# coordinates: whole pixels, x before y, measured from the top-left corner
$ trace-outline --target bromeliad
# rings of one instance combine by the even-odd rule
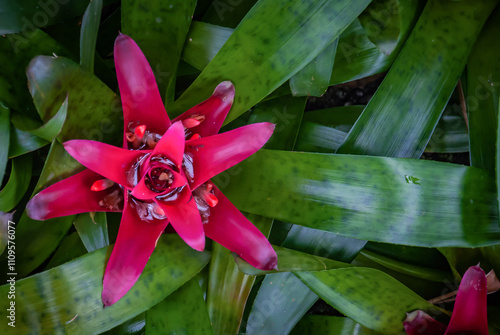
[[[484,271],[478,266],[472,266],[466,272],[463,277],[459,287],[451,319],[447,327],[434,319],[422,311],[415,311],[409,314],[407,318],[404,322],[404,327],[408,335],[420,334],[435,335],[471,334],[482,335],[488,335],[487,310],[487,280]]]
[[[193,248],[200,251],[204,250],[206,236],[226,247],[257,268],[267,270],[275,268],[277,264],[277,256],[267,239],[211,182],[210,178],[247,158],[261,148],[273,133],[274,125],[267,123],[252,124],[221,134],[217,134],[233,102],[235,91],[231,82],[223,82],[217,86],[212,96],[170,122],[159,93],[153,73],[145,57],[135,42],[128,36],[120,34],[116,40],[114,50],[116,68],[124,115],[124,127],[123,148],[88,140],[73,140],[63,143],[67,152],[88,169],[48,187],[32,198],[27,206],[28,216],[38,220],[93,211],[123,212],[117,239],[104,274],[102,298],[104,306],[110,306],[126,294],[138,279],[154,249],[158,239],[169,223],[186,243]]]

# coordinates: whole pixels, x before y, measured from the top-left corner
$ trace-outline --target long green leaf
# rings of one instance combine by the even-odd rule
[[[222,27],[199,21],[193,21],[186,40],[186,44],[183,50],[182,57],[185,61],[200,70],[203,70],[215,56],[233,33],[233,29]]]
[[[47,270],[58,266],[75,259],[88,253],[79,236],[78,233],[74,232],[64,237],[45,268]]]
[[[335,55],[337,50],[338,38],[332,44],[327,47],[312,61],[290,78],[290,90],[294,96],[322,96],[326,91],[329,85],[331,73],[333,68]]]
[[[52,253],[57,247],[72,225],[73,216],[61,217],[43,221],[38,221],[30,219],[24,212],[19,222],[17,222],[16,238],[19,240],[28,240],[31,242],[16,251],[17,272],[20,278],[27,275],[43,263]],[[65,151],[63,146],[58,141],[53,142],[37,185],[35,187],[34,193],[39,191],[44,187],[54,183],[76,172],[81,166]],[[6,258],[1,258],[0,265],[6,267],[7,262]],[[5,276],[4,272],[1,276]]]
[[[153,306],[194,276],[206,265],[210,257],[208,253],[200,253],[187,246],[178,236],[173,234],[163,236],[136,284],[124,297],[113,306],[103,309],[101,300],[102,280],[106,258],[110,250],[101,249],[55,268],[16,282],[16,332],[23,333],[53,334],[58,333],[99,333],[112,328]],[[2,299],[0,317],[6,321],[7,309],[11,300]],[[0,287],[0,292],[5,298],[11,285],[7,284]],[[1,333],[7,333],[9,328],[7,322],[3,322],[0,326]]]
[[[236,174],[234,169],[226,172],[232,181],[221,186],[224,192],[238,208],[245,211],[313,228],[331,231],[345,236],[368,240],[415,246],[457,246],[470,247],[500,244],[500,229],[497,222],[496,188],[486,172],[474,168],[430,161],[344,155],[334,155],[262,150],[237,166]]]
[[[187,0],[156,1],[148,2],[146,6],[143,1],[135,0],[124,0],[122,3],[122,26],[123,32],[131,36],[138,44],[141,48],[155,73],[156,80],[162,96],[168,94],[165,100],[167,104],[173,101],[173,91],[175,87],[175,76],[182,50],[189,28],[196,4],[196,0]]]
[[[367,268],[344,268],[317,272],[299,272],[295,273],[301,280],[317,294],[340,312],[366,327],[387,334],[400,334],[403,329],[403,321],[406,313],[418,309],[430,309],[431,305],[426,301],[390,276],[378,270]]]
[[[80,63],[82,68],[92,73],[94,72],[94,62],[96,43],[99,27],[103,2],[103,0],[91,0],[84,14],[81,25],[80,42]]]
[[[272,0],[260,0],[248,13],[216,56],[197,79],[175,103],[172,111],[173,115],[178,115],[196,103],[210,95],[217,84],[225,80],[231,80],[236,88],[236,97],[232,108],[226,119],[226,123],[233,120],[277,88],[318,55],[323,49],[334,41],[368,4],[370,0],[346,1],[316,0],[308,2],[294,0],[278,5]]]
[[[54,1],[38,2],[31,0],[20,0],[15,2],[6,1],[1,3],[0,8],[0,35],[22,32],[27,35],[31,34],[37,27],[44,27],[58,22],[62,20],[81,15],[85,10],[89,0],[61,1]]]
[[[96,213],[84,213],[80,214],[75,218],[74,225],[79,235],[82,242],[85,246],[88,252],[91,252],[109,245],[108,231],[106,213],[102,212]]]
[[[498,60],[500,56],[500,47],[497,42],[498,38],[498,32],[500,28],[500,8],[497,7],[485,25],[475,45],[468,62],[467,67],[467,93],[466,100],[468,109],[468,113],[470,133],[470,157],[471,165],[489,170],[494,172],[495,166],[495,158],[496,154],[495,145],[495,135],[497,132],[497,118],[499,106],[500,89],[498,83],[500,80],[500,63]]]
[[[259,275],[280,272],[303,271],[318,271],[351,266],[350,264],[312,255],[291,249],[284,248],[279,246],[273,246],[278,256],[278,269],[267,271],[256,269],[240,258],[236,259],[239,269],[244,273],[250,275]]]
[[[67,118],[59,137],[61,141],[77,138],[93,139],[99,141],[119,143],[121,139],[122,126],[114,120],[121,119],[122,115],[120,102],[115,93],[89,72],[82,70],[79,65],[67,59],[60,57],[53,57],[39,56],[32,60],[27,70],[27,74],[31,93],[33,100],[42,119],[47,120],[56,113],[55,107],[57,101],[62,101],[64,97],[69,96]]]
[[[26,192],[30,184],[32,172],[32,159],[31,155],[23,155],[12,160],[12,165],[10,177],[7,183],[0,192],[0,211],[8,212],[14,209]]]
[[[203,293],[196,277],[194,277],[162,301],[150,309],[146,313],[146,335],[163,334],[209,335],[213,333],[206,307],[203,297]]]
[[[317,334],[332,335],[375,335],[376,332],[362,326],[351,319],[346,317],[341,317],[321,315],[308,315],[301,320],[296,326],[291,333],[291,335],[313,335]]]
[[[8,144],[10,140],[10,111],[7,107],[0,103],[0,141],[3,145],[0,146],[0,186],[2,185],[5,172],[9,156],[9,146]]]
[[[483,24],[498,1],[492,0],[478,2],[431,0],[427,4],[416,26],[387,76],[340,148],[337,153],[364,154],[398,157],[419,158],[425,148],[445,106],[462,72],[473,44]],[[394,143],[400,144],[394,147]]]
[[[318,299],[317,295],[309,289],[295,276],[291,272],[266,275],[252,307],[248,320],[247,334],[275,334],[281,332],[289,332],[309,309]],[[312,264],[317,263],[311,260],[316,260],[315,255],[332,258],[343,262],[337,262],[329,260],[321,260],[320,264],[325,262],[335,266],[347,266],[345,262],[351,262],[366,242],[337,235],[332,233],[294,225],[289,231],[282,245],[311,254],[303,256],[312,258],[308,263]],[[283,263],[282,255],[278,255],[278,262]],[[274,298],[270,301],[270,293]]]
[[[207,305],[208,311],[213,328],[215,334],[234,334],[238,332],[247,300],[255,280],[255,277],[240,271],[231,252],[220,245],[221,244],[214,243],[212,259],[210,265],[208,281],[207,298]],[[267,236],[271,228],[272,223],[272,219],[249,214],[247,218]]]

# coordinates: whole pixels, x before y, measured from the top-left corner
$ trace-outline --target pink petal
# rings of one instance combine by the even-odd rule
[[[165,156],[173,161],[180,170],[181,167],[184,153],[185,143],[184,127],[180,121],[176,122],[170,127],[157,144],[153,151],[152,156],[162,155]]]
[[[136,209],[136,205],[129,199],[126,204],[121,221],[116,242],[106,267],[103,282],[102,300],[105,307],[112,305],[125,295],[136,282],[143,270],[151,255],[162,232],[168,224],[168,220],[142,220]]]
[[[130,124],[139,125],[146,125],[146,129],[150,131],[161,135],[169,128],[170,122],[162,101],[153,72],[149,64],[144,55],[136,43],[128,35],[120,34],[115,41],[114,52],[114,58],[120,92],[123,108],[125,132]],[[124,137],[124,145],[127,141]]]
[[[482,335],[488,335],[487,308],[487,281],[484,271],[478,266],[471,266],[466,272],[463,277],[459,287],[451,319],[446,332],[447,335],[468,333]]]
[[[202,221],[195,201],[188,186],[187,186],[178,194],[179,198],[171,202],[157,200],[158,205],[163,209],[167,218],[179,236],[192,248],[199,251],[203,251],[205,246],[205,238]]]
[[[274,124],[265,122],[244,126],[225,133],[189,141],[186,142],[186,152],[191,154],[193,158],[194,177],[190,187],[194,189],[214,176],[240,162],[247,158],[260,149],[268,140],[271,136],[275,127]]]
[[[407,314],[407,318],[403,323],[405,330],[408,335],[443,335],[447,327],[441,323],[437,321],[421,310],[417,310]]]
[[[134,187],[128,180],[127,176],[132,166],[136,162],[148,152],[136,150],[135,151],[123,149],[99,142],[87,140],[71,140],[64,143],[65,150],[79,162],[83,165],[107,178],[128,188]]]
[[[251,265],[259,269],[266,270],[276,269],[277,265],[277,255],[266,237],[226,198],[221,191],[214,187],[215,194],[218,199],[218,205],[210,209],[210,216],[209,223],[205,224],[204,227],[206,236],[239,255],[243,259]]]
[[[95,212],[102,211],[117,212],[121,211],[122,202],[118,201],[117,206],[102,206],[98,204],[104,200],[106,196],[116,200],[123,197],[123,191],[116,187],[97,192],[91,191],[91,187],[95,181],[103,179],[103,176],[87,169],[79,173],[54,184],[34,196],[28,203],[26,208],[28,216],[36,220],[44,220],[52,218],[77,214],[87,212]]]
[[[172,171],[174,176],[174,180],[172,184],[166,192],[159,193],[152,190],[146,186],[145,182],[146,174],[142,178],[132,190],[131,195],[139,199],[144,200],[148,200],[153,201],[153,199],[162,194],[175,188],[180,187],[187,185],[187,181],[185,177],[179,173]]]
[[[205,120],[199,125],[188,130],[193,134],[197,133],[203,137],[214,135],[218,133],[232,105],[235,94],[235,90],[233,85],[230,81],[226,81],[219,84],[214,91],[213,95],[208,99],[193,107],[181,115],[174,119],[174,121],[184,120],[190,118],[191,115],[205,115]]]

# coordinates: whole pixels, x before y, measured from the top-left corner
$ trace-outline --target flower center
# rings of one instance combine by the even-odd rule
[[[145,180],[146,186],[154,192],[161,193],[167,190],[171,186],[174,181],[174,175],[170,169],[166,167],[162,166],[158,166],[150,169],[147,175]]]

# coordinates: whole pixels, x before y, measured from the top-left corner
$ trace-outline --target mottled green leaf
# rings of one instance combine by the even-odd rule
[[[248,13],[216,56],[193,83],[176,102],[170,112],[173,116],[178,115],[201,100],[208,97],[219,82],[230,80],[234,83],[236,90],[235,101],[225,123],[232,121],[277,88],[318,55],[323,49],[334,41],[368,4],[370,0],[346,1],[316,0],[308,2],[292,0],[278,6],[273,0],[260,0]]]
[[[468,114],[470,135],[470,161],[472,166],[483,168],[494,172],[496,151],[495,146],[495,138],[497,131],[497,117],[499,108],[500,86],[499,88],[500,76],[500,47],[497,42],[498,40],[498,32],[500,28],[500,8],[497,7],[485,25],[475,44],[467,65],[467,83],[466,87],[467,93],[466,98]]]
[[[109,241],[107,223],[106,212],[98,212],[96,213],[84,213],[80,214],[75,218],[74,225],[79,235],[82,242],[85,246],[88,252],[91,252],[109,245]]]
[[[233,29],[212,25],[204,22],[193,21],[190,28],[182,55],[183,60],[198,69],[201,70],[207,66],[231,35],[233,31]]]
[[[381,271],[368,268],[343,268],[333,270],[314,272],[299,272],[295,273],[302,281],[329,304],[348,317],[368,328],[388,334],[400,334],[403,329],[403,321],[406,317],[405,313],[418,309],[430,309],[432,305],[393,278]]]
[[[296,98],[289,95],[263,102],[254,107],[247,123],[270,122],[276,125],[273,134],[265,146],[265,148],[279,150],[289,150],[293,149],[302,118],[304,114],[304,109],[306,101],[304,98]]]
[[[55,114],[57,105],[68,95],[68,110],[65,124],[58,138],[62,141],[77,138],[93,139],[99,141],[117,143],[121,142],[122,124],[116,121],[122,119],[121,105],[115,93],[89,72],[85,71],[77,64],[67,59],[60,57],[37,56],[32,60],[27,70],[27,74],[31,93],[33,100],[42,119],[47,120]]]
[[[106,259],[111,249],[101,249],[55,268],[16,282],[16,295],[24,298],[16,300],[16,331],[24,334],[55,333],[99,333],[112,328],[152,307],[163,299],[199,272],[207,263],[210,257],[208,253],[199,253],[188,246],[176,235],[162,235],[154,252],[136,284],[122,299],[112,306],[103,309],[101,300],[102,280]],[[2,299],[0,317],[6,321],[9,299]],[[0,286],[0,294],[6,297],[10,285]],[[10,327],[4,321],[0,326],[0,330],[5,334]]]
[[[290,79],[290,90],[294,96],[314,96],[318,97],[323,95],[326,91],[329,85],[331,73],[333,68],[335,55],[337,50],[338,38],[332,44],[327,47],[313,60],[293,76]]]
[[[336,268],[352,266],[350,264],[336,261],[321,257],[316,256],[291,249],[284,248],[279,246],[273,246],[278,256],[278,270],[273,270],[267,271],[256,269],[240,258],[236,259],[239,269],[246,274],[251,275],[259,275],[280,272],[303,271],[318,271]]]
[[[362,326],[351,319],[346,317],[342,317],[321,315],[308,315],[303,318],[294,328],[290,335],[314,335],[318,334],[331,335],[373,335],[377,333]]]
[[[173,92],[175,85],[175,76],[182,50],[189,28],[196,4],[195,0],[184,1],[186,0],[156,1],[146,3],[138,0],[124,0],[122,3],[122,28],[124,33],[132,37],[141,48],[149,62],[155,74],[156,79],[161,95],[167,94],[166,104],[172,102],[174,97]]]
[[[161,335],[165,334],[208,335],[213,334],[204,299],[202,290],[196,277],[194,277],[163,300],[154,306],[146,312],[146,335],[150,335],[157,334]]]
[[[208,280],[207,299],[207,305],[208,311],[213,328],[214,334],[235,334],[238,332],[247,300],[255,280],[255,277],[241,272],[235,262],[235,258],[229,250],[214,242],[212,258],[210,265]],[[262,231],[264,235],[268,236],[272,223],[272,219],[249,214],[248,219]]]
[[[80,42],[80,64],[82,68],[92,73],[94,72],[94,62],[96,42],[98,33],[103,3],[103,0],[91,0],[84,14],[81,25]]]
[[[47,270],[58,266],[75,259],[88,253],[79,236],[78,233],[75,232],[70,234],[63,238],[56,250],[45,268]]]
[[[31,181],[32,169],[32,159],[31,155],[23,155],[12,160],[12,164],[10,176],[8,181],[0,191],[0,211],[7,212],[12,211],[22,198],[27,190]]]
[[[478,2],[431,0],[427,4],[416,26],[394,64],[383,82],[348,135],[342,146],[338,149],[337,153],[364,154],[397,157],[419,158],[424,150],[447,102],[463,70],[474,42],[489,14],[498,1],[493,0]]]
[[[235,28],[244,17],[251,8],[258,0],[219,0],[217,1],[212,1],[206,11],[203,17],[203,21],[206,22],[226,27]]]
[[[475,168],[431,161],[345,155],[334,155],[276,151],[263,149],[254,154],[252,159],[243,162],[237,166],[236,174],[234,168],[221,174],[225,178],[230,177],[231,183],[218,183],[219,177],[213,179],[236,206],[245,211],[313,228],[331,231],[345,236],[368,240],[415,246],[457,246],[468,247],[500,244],[500,229],[497,219],[496,187],[486,172]],[[419,183],[412,182],[410,177],[419,178]]]
[[[0,186],[2,183],[7,165],[8,160],[9,156],[9,146],[8,144],[10,140],[10,110],[2,104],[0,102],[0,143],[3,143],[0,147]]]
[[[451,273],[436,269],[433,269],[421,266],[411,264],[399,261],[373,252],[368,250],[363,250],[359,253],[371,260],[380,264],[381,265],[398,272],[412,276],[418,278],[439,282],[451,281],[453,279]]]

